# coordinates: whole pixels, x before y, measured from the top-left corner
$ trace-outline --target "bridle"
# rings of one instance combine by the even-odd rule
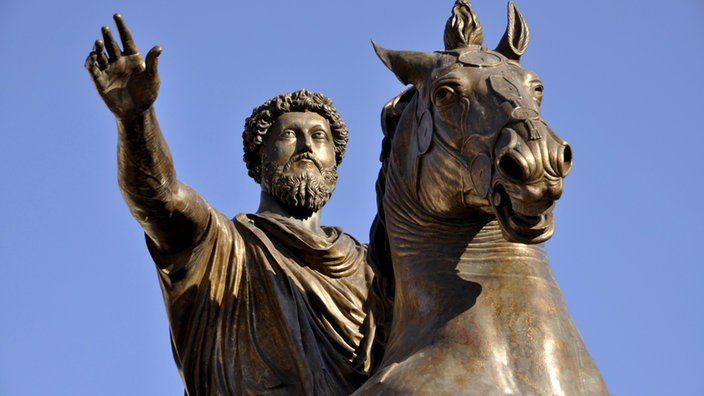
[[[416,199],[419,199],[420,188],[418,180],[420,176],[419,169],[422,157],[427,154],[434,145],[440,148],[462,167],[463,172],[471,174],[473,163],[477,161],[484,161],[484,166],[488,165],[489,173],[481,175],[484,185],[488,185],[492,179],[495,166],[490,166],[495,163],[494,153],[502,131],[517,123],[525,123],[528,131],[528,140],[538,140],[543,139],[538,123],[545,123],[538,111],[521,105],[521,96],[519,88],[506,76],[503,71],[488,77],[489,86],[492,92],[502,99],[500,107],[506,116],[503,124],[498,133],[492,134],[493,139],[490,143],[489,157],[483,154],[477,157],[470,158],[463,153],[471,135],[466,131],[468,111],[470,103],[468,98],[464,97],[461,125],[463,138],[462,146],[460,151],[453,147],[439,134],[435,131],[433,107],[429,98],[425,97],[419,89],[416,94],[416,107],[414,111],[414,126],[418,147],[418,153],[415,163],[414,177],[411,183]],[[459,67],[492,68],[502,65],[509,60],[497,53],[487,52],[482,49],[460,52],[455,50],[439,52],[456,56],[456,63],[439,71],[432,80],[437,80]],[[486,198],[488,191],[488,187],[478,192],[481,197]],[[466,188],[463,184],[461,194],[464,205]],[[430,95],[426,91],[425,96]]]

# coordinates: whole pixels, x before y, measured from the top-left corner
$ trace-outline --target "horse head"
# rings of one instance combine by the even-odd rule
[[[536,74],[522,67],[519,62],[528,45],[529,33],[525,20],[513,3],[509,3],[509,25],[499,45],[494,51],[482,46],[483,38],[481,25],[467,0],[457,0],[445,30],[445,50],[432,53],[388,50],[373,44],[377,55],[402,83],[414,86],[386,106],[382,119],[387,137],[383,154],[403,181],[410,195],[423,210],[438,218],[461,219],[479,212],[496,215],[506,240],[524,243],[540,243],[550,238],[554,231],[552,211],[555,201],[562,195],[563,179],[572,167],[572,152],[570,146],[551,129],[539,111],[544,87]]]

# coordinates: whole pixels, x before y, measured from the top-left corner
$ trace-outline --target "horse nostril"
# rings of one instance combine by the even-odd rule
[[[570,172],[572,168],[573,156],[571,148],[569,144],[565,144],[562,150],[561,161],[559,165],[560,167],[560,173],[562,177],[567,176]]]
[[[498,164],[499,168],[504,175],[508,177],[517,181],[522,181],[527,178],[528,174],[527,167],[522,164],[516,157],[507,153],[501,157]]]

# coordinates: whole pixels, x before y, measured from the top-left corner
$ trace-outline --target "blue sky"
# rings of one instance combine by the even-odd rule
[[[182,390],[169,345],[168,325],[156,276],[141,231],[122,200],[116,182],[116,130],[114,120],[95,92],[82,64],[103,24],[111,24],[112,13],[122,12],[142,53],[157,44],[165,48],[160,60],[162,87],[155,107],[181,177],[226,215],[257,210],[258,188],[247,176],[242,157],[241,130],[252,108],[275,94],[306,88],[330,95],[350,128],[350,140],[337,191],[324,211],[324,220],[365,241],[375,210],[374,188],[381,137],[378,119],[381,106],[404,88],[374,56],[369,38],[388,48],[432,51],[442,48],[442,31],[453,1],[359,1],[173,2],[144,0],[137,2],[76,1],[48,2],[0,0],[0,77],[0,168],[2,172],[0,244],[0,395],[180,395]],[[557,232],[548,245],[551,262],[571,312],[612,393],[620,395],[704,395],[703,223],[700,201],[704,188],[701,166],[704,10],[701,0],[645,1],[610,0],[521,2],[517,2],[531,28],[532,40],[522,64],[540,74],[546,88],[542,112],[553,128],[574,147],[575,165],[556,210]],[[504,1],[475,0],[488,47],[497,44],[506,25]]]

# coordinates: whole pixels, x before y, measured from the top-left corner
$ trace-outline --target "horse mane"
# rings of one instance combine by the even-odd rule
[[[367,255],[368,261],[377,276],[374,285],[374,291],[378,296],[380,302],[377,335],[377,342],[385,345],[389,333],[393,310],[392,310],[395,293],[394,275],[389,242],[386,230],[383,204],[386,184],[386,176],[393,138],[400,119],[406,107],[417,93],[416,87],[411,87],[395,97],[385,104],[381,113],[381,123],[383,136],[380,158],[381,166],[375,186],[377,197],[377,213],[371,226],[369,244]]]

